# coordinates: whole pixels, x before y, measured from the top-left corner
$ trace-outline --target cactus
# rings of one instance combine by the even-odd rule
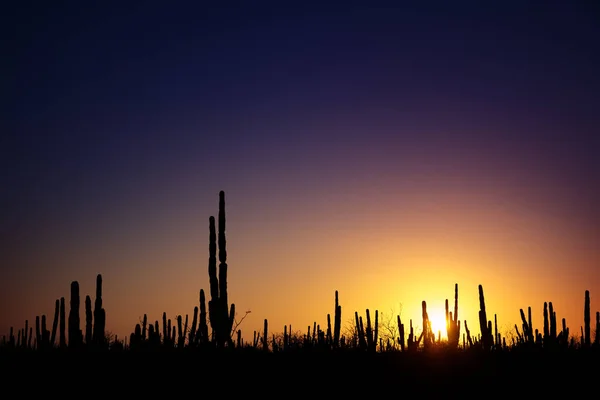
[[[85,301],[86,326],[85,335],[85,341],[86,345],[91,346],[92,342],[92,335],[93,317],[91,303],[91,299],[89,295],[87,295]]]
[[[331,325],[331,315],[329,314],[327,314],[327,324],[326,341],[329,346],[331,346],[333,342],[333,337]]]
[[[218,230],[218,249],[219,269],[217,278],[217,235],[215,231],[215,219],[213,216],[209,217],[209,264],[208,268],[211,299],[208,304],[209,308],[209,318],[213,334],[213,340],[217,347],[233,346],[232,339],[232,332],[235,309],[233,303],[230,311],[228,304],[227,281],[227,272],[228,266],[226,262],[227,257],[225,229],[226,224],[225,211],[225,201],[224,192],[220,190],[219,197]]]
[[[589,290],[586,290],[585,293],[584,316],[584,333],[583,342],[584,346],[589,347],[591,344],[591,334],[590,321],[591,317],[590,312],[590,295]]]
[[[134,332],[130,334],[130,347],[134,350],[135,350],[141,347],[143,343],[142,336],[142,329],[139,323],[135,326]]]
[[[517,325],[516,323],[514,326],[518,340],[518,343],[523,343],[523,337],[520,333]]]
[[[357,334],[357,338],[358,342],[357,344],[359,349],[366,349],[368,348],[367,344],[365,331],[363,323],[362,316],[358,316],[358,312],[355,312],[355,325]]]
[[[498,332],[497,314],[494,314],[494,344],[495,348],[499,348],[501,345],[501,341],[500,336]]]
[[[68,335],[69,333],[68,344],[69,348],[77,348],[81,346],[82,340],[82,333],[80,327],[80,304],[79,285],[77,281],[73,281],[71,284],[71,290],[70,309],[68,323]]]
[[[397,321],[399,332],[399,336],[398,340],[400,347],[401,351],[405,351],[405,336],[404,325],[401,321],[401,319],[399,315],[397,315]]]
[[[42,315],[41,320],[42,324],[41,325],[41,334],[43,346],[43,348],[48,348],[50,343],[50,333],[47,329],[46,319],[46,315]]]
[[[35,326],[36,328],[36,345],[37,349],[40,349],[42,346],[41,332],[40,323],[40,317],[38,316],[36,316]],[[12,333],[11,331],[11,335],[12,337]]]
[[[207,317],[205,296],[204,292],[201,288],[200,293],[200,317],[198,330],[197,335],[197,341],[200,343],[208,343],[209,339],[208,334],[208,330]]]
[[[197,324],[198,312],[199,311],[198,306],[195,306],[194,308],[192,322],[188,337],[188,346],[192,346],[194,343],[195,345]]]
[[[534,339],[533,332],[531,324],[531,307],[529,307],[528,310],[528,317],[529,315],[528,321],[525,317],[523,309],[520,309],[520,315],[522,320],[523,332],[523,339],[526,343],[530,344],[534,344]]]
[[[375,310],[375,318],[374,325],[372,325],[371,320],[370,313],[369,309],[366,309],[366,318],[367,324],[366,329],[363,330],[362,319],[361,317],[359,321],[361,330],[362,342],[361,342],[366,350],[370,352],[376,352],[377,345],[378,339],[378,310]]]
[[[28,328],[29,330],[28,324],[28,320],[25,320],[25,327],[23,333],[22,347],[28,348],[30,347],[28,344]],[[29,337],[31,336],[30,334]]]
[[[366,324],[365,334],[367,346],[367,348],[370,352],[374,345],[373,340],[373,330],[372,328],[370,314],[369,309],[367,309],[366,312],[366,318],[367,326]]]
[[[333,344],[334,348],[338,348],[340,344],[339,342],[340,338],[341,326],[341,321],[342,317],[341,314],[342,310],[341,305],[339,305],[338,291],[336,289],[335,294],[335,308],[334,321]]]
[[[269,348],[268,347],[268,320],[266,319],[264,319],[264,327],[263,342],[262,347],[263,351],[267,352]]]
[[[528,306],[528,317],[527,322],[528,320],[528,326],[530,327],[530,331],[531,341],[533,344],[534,340],[533,332],[532,315],[532,311],[531,306]]]
[[[549,341],[550,331],[549,325],[548,306],[547,302],[544,302],[543,315],[543,341],[545,345],[548,345]]]
[[[423,331],[422,336],[423,334],[423,346],[424,350],[428,350],[431,346],[430,322],[428,317],[426,301],[422,301],[422,313]]]
[[[596,312],[596,316],[595,335],[594,343],[596,346],[600,345],[600,312]]]
[[[182,317],[183,316],[179,315],[177,317],[177,330],[178,334],[177,347],[181,349],[182,348],[184,347],[185,337],[185,336],[182,324],[183,324]],[[187,326],[187,321],[186,324]]]
[[[409,333],[407,341],[407,350],[411,350],[413,349],[413,345],[415,341],[414,338],[414,331],[412,321],[412,319],[410,319],[409,322]]]
[[[66,321],[65,302],[65,298],[61,296],[60,303],[60,307],[59,330],[59,347],[64,349],[67,345],[66,338]]]
[[[183,347],[185,343],[185,338],[188,331],[188,314],[186,314],[185,320],[183,328],[182,341],[183,341],[182,346]]]
[[[102,278],[101,274],[98,274],[96,280],[96,295],[93,315],[94,321],[93,331],[93,335],[92,339],[95,345],[99,347],[103,347],[107,344],[106,342],[105,333],[106,315],[104,307],[103,309],[102,292]]]
[[[479,315],[479,319],[481,335],[482,340],[481,341],[482,345],[485,350],[488,350],[492,348],[494,340],[492,336],[491,329],[491,320],[489,324],[488,323],[486,311],[484,294],[482,285],[479,285],[479,302],[480,306]]]
[[[144,314],[142,322],[141,331],[141,338],[142,340],[146,340],[147,336],[147,314]]]
[[[378,310],[375,310],[375,321],[373,335],[373,346],[372,351],[375,353],[378,340]]]
[[[60,310],[60,301],[58,298],[55,302],[55,312],[54,314],[52,330],[50,342],[50,346],[53,347],[55,346],[56,335],[58,326]],[[27,322],[26,320],[25,334],[26,334],[27,328]]]
[[[550,326],[549,330],[550,338],[550,343],[552,344],[556,343],[557,339],[557,330],[556,313],[553,306],[552,302],[549,302],[548,306],[549,308],[549,312]]]
[[[169,338],[169,332],[170,328],[168,328],[167,323],[167,319],[166,312],[163,312],[162,319],[163,340],[163,344],[167,345]]]
[[[564,347],[568,347],[569,343],[569,329],[566,325],[566,319],[564,318],[562,318],[562,330],[560,336],[561,334],[561,343]]]
[[[160,344],[160,335],[159,324],[156,320],[154,324],[149,324],[148,329],[148,343],[149,347],[158,347]]]
[[[452,312],[449,311],[449,304],[446,298],[445,305],[446,327],[449,346],[452,348],[457,348],[459,343],[460,335],[460,321],[458,318],[458,285],[456,282],[455,286],[454,307],[454,311]]]
[[[467,342],[469,345],[469,347],[472,347],[474,345],[473,340],[471,336],[470,331],[468,327],[467,321],[465,319],[464,324],[467,338]]]

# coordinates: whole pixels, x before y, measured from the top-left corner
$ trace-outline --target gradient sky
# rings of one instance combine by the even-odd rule
[[[268,319],[270,332],[281,332],[285,323],[303,332],[316,321],[324,328],[338,289],[345,324],[367,308],[421,326],[420,301],[427,300],[432,318],[443,315],[444,299],[453,297],[454,283],[460,284],[459,315],[477,334],[478,284],[484,287],[490,319],[496,313],[502,331],[520,322],[519,308],[533,307],[534,327],[542,328],[543,301],[552,301],[559,318],[565,317],[574,334],[583,323],[584,291],[591,290],[592,312],[600,310],[600,36],[600,8],[589,1],[385,2],[211,2],[99,2],[19,2],[19,8],[3,9],[10,47],[4,51],[2,140],[0,218],[0,336],[43,313],[52,319],[55,299],[69,296],[70,281],[78,280],[83,296],[94,295],[95,274],[103,274],[107,329],[121,337],[129,334],[145,312],[151,321],[193,313],[201,287],[208,292],[208,218],[217,215],[219,190],[226,193],[229,299],[236,304],[238,319],[251,310],[240,327],[247,339]]]

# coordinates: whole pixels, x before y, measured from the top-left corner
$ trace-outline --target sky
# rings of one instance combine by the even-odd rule
[[[52,320],[55,300],[65,296],[68,305],[71,281],[79,281],[82,299],[94,296],[96,274],[103,274],[107,330],[121,338],[129,335],[145,313],[150,321],[192,314],[202,288],[208,293],[208,220],[218,213],[218,191],[225,191],[229,302],[235,303],[242,336],[249,341],[267,318],[270,332],[282,332],[285,324],[303,333],[316,322],[324,329],[338,290],[344,326],[349,328],[355,312],[379,311],[382,326],[397,316],[421,329],[421,302],[426,300],[435,331],[440,328],[446,298],[452,303],[455,283],[459,285],[459,318],[478,334],[478,285],[483,285],[489,319],[496,313],[501,332],[512,332],[521,308],[532,307],[534,327],[542,329],[543,302],[552,301],[557,314],[576,334],[583,323],[584,292],[590,290],[592,312],[600,311],[600,73],[600,8],[589,1],[390,2],[376,1],[229,2],[155,1],[49,3],[32,1],[6,6],[3,24],[9,39],[4,52],[2,81],[0,235],[0,336],[43,314]]]

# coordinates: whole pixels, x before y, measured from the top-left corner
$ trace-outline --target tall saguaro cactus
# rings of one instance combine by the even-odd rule
[[[227,272],[228,266],[226,262],[227,258],[225,228],[226,223],[225,212],[225,202],[224,191],[220,191],[219,196],[218,231],[219,264],[218,277],[217,276],[217,235],[215,231],[215,219],[213,215],[209,219],[209,263],[208,267],[211,299],[208,304],[209,312],[209,318],[213,333],[213,339],[217,347],[232,346],[231,334],[235,311],[235,305],[231,304],[231,308],[229,311],[227,288]]]
[[[595,336],[594,343],[596,346],[600,345],[600,312],[596,312],[596,321]]]
[[[424,350],[428,350],[431,346],[431,339],[430,322],[428,317],[426,301],[422,301],[422,310],[423,332],[423,342]]]
[[[50,344],[51,347],[54,347],[56,338],[56,335],[58,327],[60,308],[60,303],[59,299],[56,299],[55,304],[55,311],[54,315],[52,331],[51,335]],[[26,322],[25,335],[27,332],[27,324]]]
[[[80,346],[82,342],[82,333],[80,327],[80,302],[79,285],[77,281],[73,281],[71,284],[71,289],[70,310],[68,320],[68,329],[69,341],[68,346],[71,348],[76,348]]]
[[[584,315],[584,345],[588,348],[591,344],[591,329],[590,324],[591,320],[590,303],[590,294],[589,290],[585,291]]]
[[[492,348],[494,343],[494,339],[492,335],[491,328],[491,321],[488,321],[486,311],[484,294],[482,285],[478,285],[479,293],[479,302],[480,304],[479,317],[481,336],[481,341],[484,349],[488,350]]]
[[[102,296],[102,275],[98,273],[96,281],[96,295],[93,316],[94,319],[93,334],[92,340],[96,346],[100,346],[101,347],[105,345],[105,333],[106,313],[103,307]]]
[[[65,298],[61,296],[60,303],[59,326],[59,348],[65,348],[67,345],[65,331],[66,333],[65,302]]]
[[[201,289],[199,297],[200,305],[199,323],[198,327],[197,336],[197,342],[203,344],[208,343],[209,339],[208,332],[207,316],[206,307],[206,303],[204,291],[205,290]]]
[[[335,348],[339,347],[340,336],[341,328],[341,305],[339,305],[338,291],[336,289],[335,294],[335,308],[333,340],[333,345]]]
[[[458,285],[456,282],[455,286],[454,307],[454,312],[449,311],[449,306],[448,299],[446,299],[445,304],[446,323],[447,329],[448,342],[450,346],[454,348],[458,347],[460,335],[460,320],[458,320]]]
[[[85,333],[85,342],[87,346],[91,346],[92,342],[93,316],[91,304],[91,299],[89,295],[87,295],[85,301],[85,309],[86,321],[85,328],[86,326]]]

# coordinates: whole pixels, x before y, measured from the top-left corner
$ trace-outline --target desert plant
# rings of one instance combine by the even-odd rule
[[[448,342],[449,346],[453,348],[457,348],[459,343],[460,335],[460,321],[458,318],[458,283],[455,284],[454,305],[454,312],[449,311],[449,306],[448,299],[446,299],[445,304],[445,311],[447,332]]]
[[[209,318],[213,333],[213,339],[217,347],[233,346],[232,339],[232,329],[235,312],[235,305],[231,303],[231,309],[229,309],[227,287],[227,276],[228,266],[226,262],[227,258],[225,228],[226,228],[225,205],[225,196],[223,191],[220,191],[219,196],[218,231],[218,249],[219,269],[217,278],[217,235],[215,231],[215,219],[213,216],[209,217],[209,264],[208,268],[211,299],[208,304],[209,312]]]
[[[68,334],[69,332],[68,344],[69,348],[75,349],[80,347],[83,341],[82,334],[80,327],[80,318],[79,314],[80,310],[80,304],[79,285],[77,281],[73,281],[71,284],[71,292],[70,309],[68,323]]]
[[[103,307],[102,292],[102,285],[103,283],[101,274],[98,274],[96,278],[96,295],[94,309],[93,314],[94,322],[92,336],[92,341],[96,347],[105,347],[109,343],[106,339],[105,329],[106,321],[106,313]]]

